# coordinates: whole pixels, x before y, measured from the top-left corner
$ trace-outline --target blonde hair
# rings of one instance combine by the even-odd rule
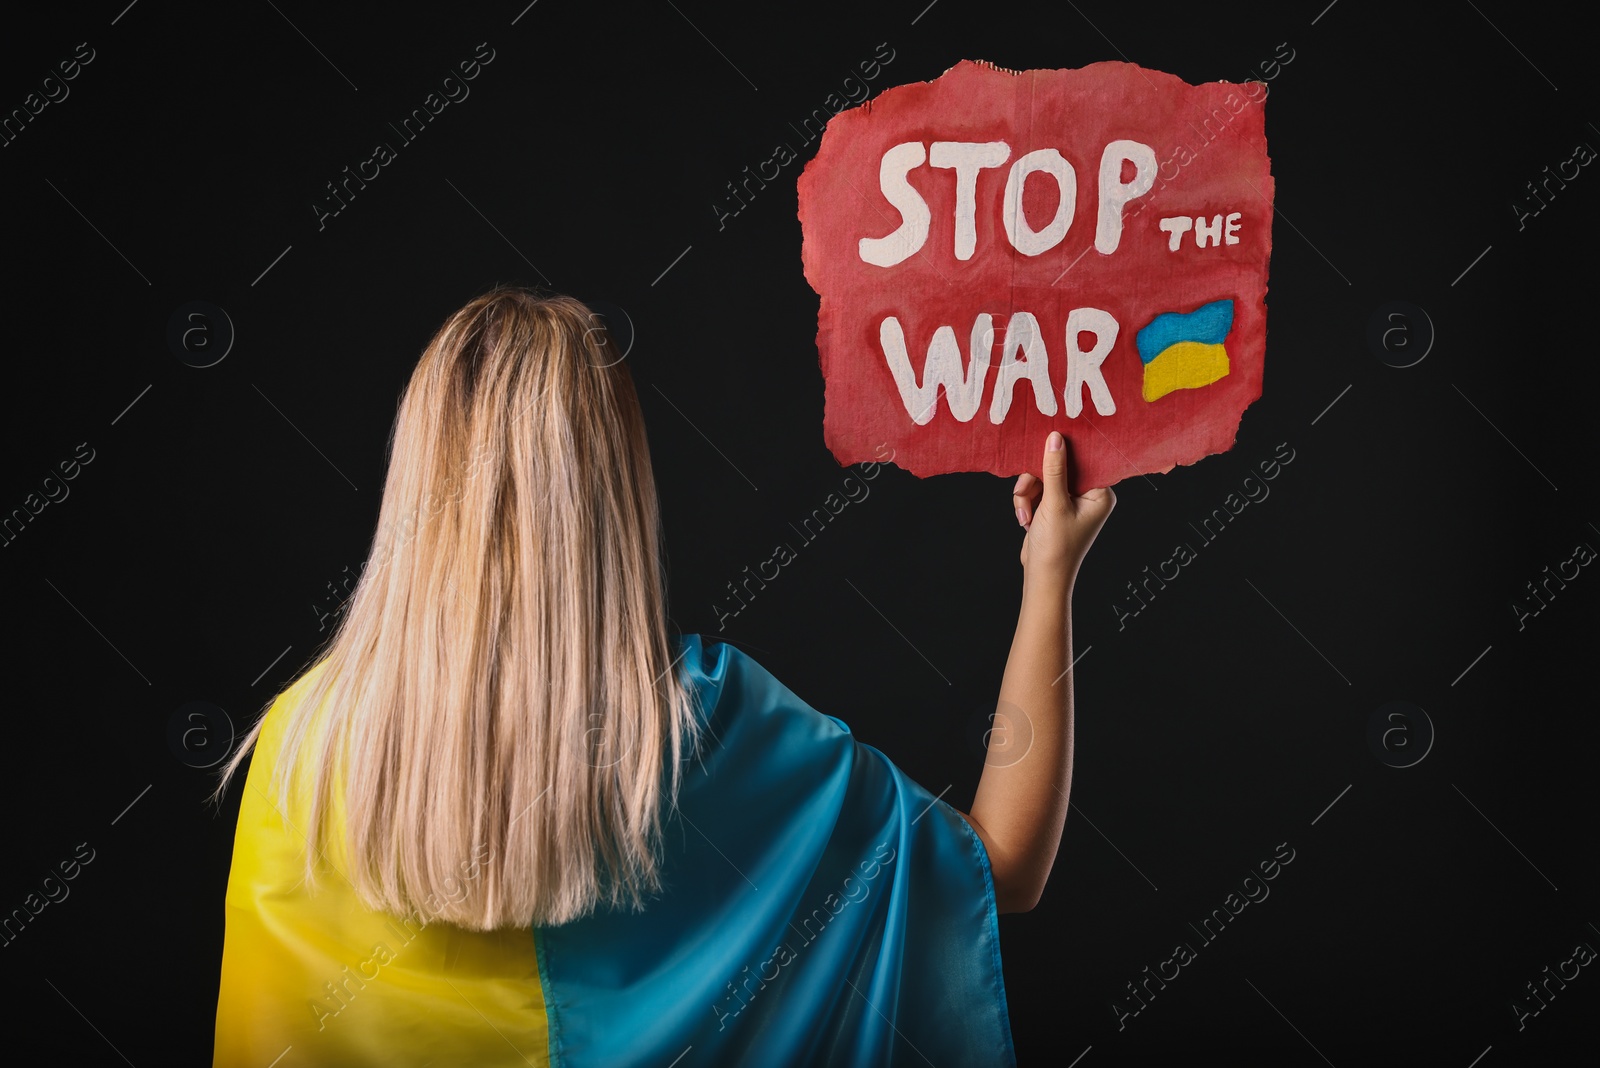
[[[642,908],[645,896],[660,890],[659,853],[663,804],[676,802],[682,760],[698,746],[697,719],[669,651],[658,503],[641,409],[630,377],[600,319],[576,299],[499,285],[450,316],[426,348],[400,401],[373,552],[320,659],[298,677],[305,685],[289,709],[272,789],[287,798],[298,757],[310,781],[305,878],[314,885],[317,859],[333,843],[327,824],[335,789],[342,790],[349,880],[365,907],[407,916],[427,902],[433,917],[471,930],[566,923],[607,904]],[[221,771],[217,798],[260,737],[264,715]],[[460,870],[489,857],[461,894]]]

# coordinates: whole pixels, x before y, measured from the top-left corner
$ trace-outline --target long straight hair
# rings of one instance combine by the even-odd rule
[[[664,804],[676,802],[682,761],[698,747],[697,719],[669,651],[659,509],[642,414],[629,372],[599,318],[576,299],[499,285],[450,316],[426,348],[400,401],[373,550],[322,657],[298,677],[306,682],[288,714],[271,789],[288,798],[297,762],[311,783],[306,827],[306,883],[315,884],[317,861],[334,842],[329,818],[336,788],[343,802],[348,879],[365,907],[406,916],[426,906],[431,917],[473,930],[568,923],[605,904],[640,908],[661,887],[659,851]],[[218,798],[260,736],[264,715],[221,771]]]

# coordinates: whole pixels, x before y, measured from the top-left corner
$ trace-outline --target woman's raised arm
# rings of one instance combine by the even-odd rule
[[[1116,502],[1111,489],[1093,489],[1078,497],[1069,495],[1066,476],[1067,454],[1064,436],[1053,430],[1046,441],[1041,479],[1024,473],[1012,491],[1019,521],[1027,530],[1021,551],[1024,577],[1019,619],[1001,685],[987,758],[968,819],[988,851],[999,912],[1029,911],[1038,903],[1054,861],[1067,812],[1073,752],[1073,681],[1068,669],[1073,661],[1070,602],[1079,565]]]

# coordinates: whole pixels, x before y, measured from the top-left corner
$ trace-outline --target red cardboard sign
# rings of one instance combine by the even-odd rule
[[[934,81],[902,85],[833,118],[798,184],[805,276],[821,297],[817,342],[825,385],[824,440],[841,465],[880,459],[887,443],[897,464],[919,476],[955,471],[1038,472],[1045,435],[1057,428],[1071,439],[1075,491],[1185,464],[1231,447],[1244,409],[1261,394],[1273,186],[1265,143],[1262,83],[1190,85],[1172,75],[1116,61],[1076,69],[1011,72],[964,60]]]

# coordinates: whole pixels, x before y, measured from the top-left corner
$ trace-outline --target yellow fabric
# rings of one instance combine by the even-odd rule
[[[289,702],[324,668],[320,664],[272,704],[245,783],[226,898],[226,929],[216,1021],[214,1063],[218,1068],[383,1065],[549,1065],[547,1022],[532,928],[475,933],[430,918],[425,908],[406,920],[363,908],[346,879],[330,870],[319,879],[315,893],[306,893],[302,878],[307,775],[298,773],[289,803],[279,807],[268,796]],[[342,805],[331,822],[340,848],[330,850],[330,860],[340,872],[348,870],[342,849]]]
[[[1152,401],[1177,389],[1204,387],[1216,381],[1229,372],[1229,361],[1223,344],[1208,344],[1191,341],[1182,341],[1169,346],[1144,366],[1143,400]]]

